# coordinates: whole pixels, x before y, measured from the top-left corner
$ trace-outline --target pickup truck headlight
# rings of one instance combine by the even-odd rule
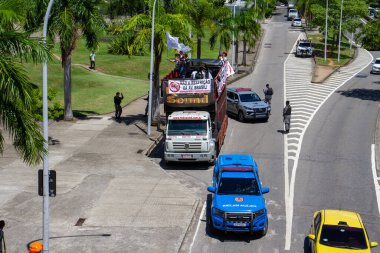
[[[257,217],[264,214],[265,213],[265,209],[261,209],[261,210],[254,212],[255,217]]]
[[[244,109],[249,110],[253,110],[253,108],[248,108],[250,107],[243,106]]]
[[[221,217],[224,217],[224,212],[221,210],[216,208],[212,209],[214,210],[214,214]]]

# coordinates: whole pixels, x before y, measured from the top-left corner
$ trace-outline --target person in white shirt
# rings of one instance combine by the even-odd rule
[[[90,56],[90,69],[91,69],[95,70],[95,59],[96,57],[94,52],[92,49]]]

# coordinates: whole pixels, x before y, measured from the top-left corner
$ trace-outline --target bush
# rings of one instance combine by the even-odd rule
[[[64,111],[61,103],[57,101],[53,102],[53,100],[56,96],[56,92],[51,88],[49,88],[48,91],[48,105],[48,118],[51,119],[55,119],[55,120],[59,119],[63,117]],[[41,121],[43,120],[43,114],[42,116],[43,111],[42,90],[38,87],[33,91],[32,96],[32,112],[33,116],[36,120]]]

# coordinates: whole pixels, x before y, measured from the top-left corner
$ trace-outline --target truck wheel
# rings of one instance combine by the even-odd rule
[[[215,229],[212,222],[211,203],[212,205],[212,194],[208,194],[207,196],[206,207],[206,232],[211,235],[215,233]]]
[[[259,231],[259,235],[263,237],[264,236],[267,234],[268,228],[268,218],[267,218],[265,226],[263,230]]]
[[[245,118],[243,112],[241,111],[239,111],[238,116],[238,120],[241,122],[245,122]]]

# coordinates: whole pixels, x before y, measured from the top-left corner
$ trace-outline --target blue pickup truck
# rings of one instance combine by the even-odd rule
[[[206,211],[207,229],[208,233],[212,234],[218,231],[247,232],[254,234],[258,234],[262,236],[266,235],[268,228],[268,219],[265,201],[263,194],[268,193],[269,187],[262,187],[259,175],[258,167],[255,161],[251,155],[243,154],[225,154],[219,156],[213,171],[213,185],[206,189],[213,194],[207,194],[207,204]]]

